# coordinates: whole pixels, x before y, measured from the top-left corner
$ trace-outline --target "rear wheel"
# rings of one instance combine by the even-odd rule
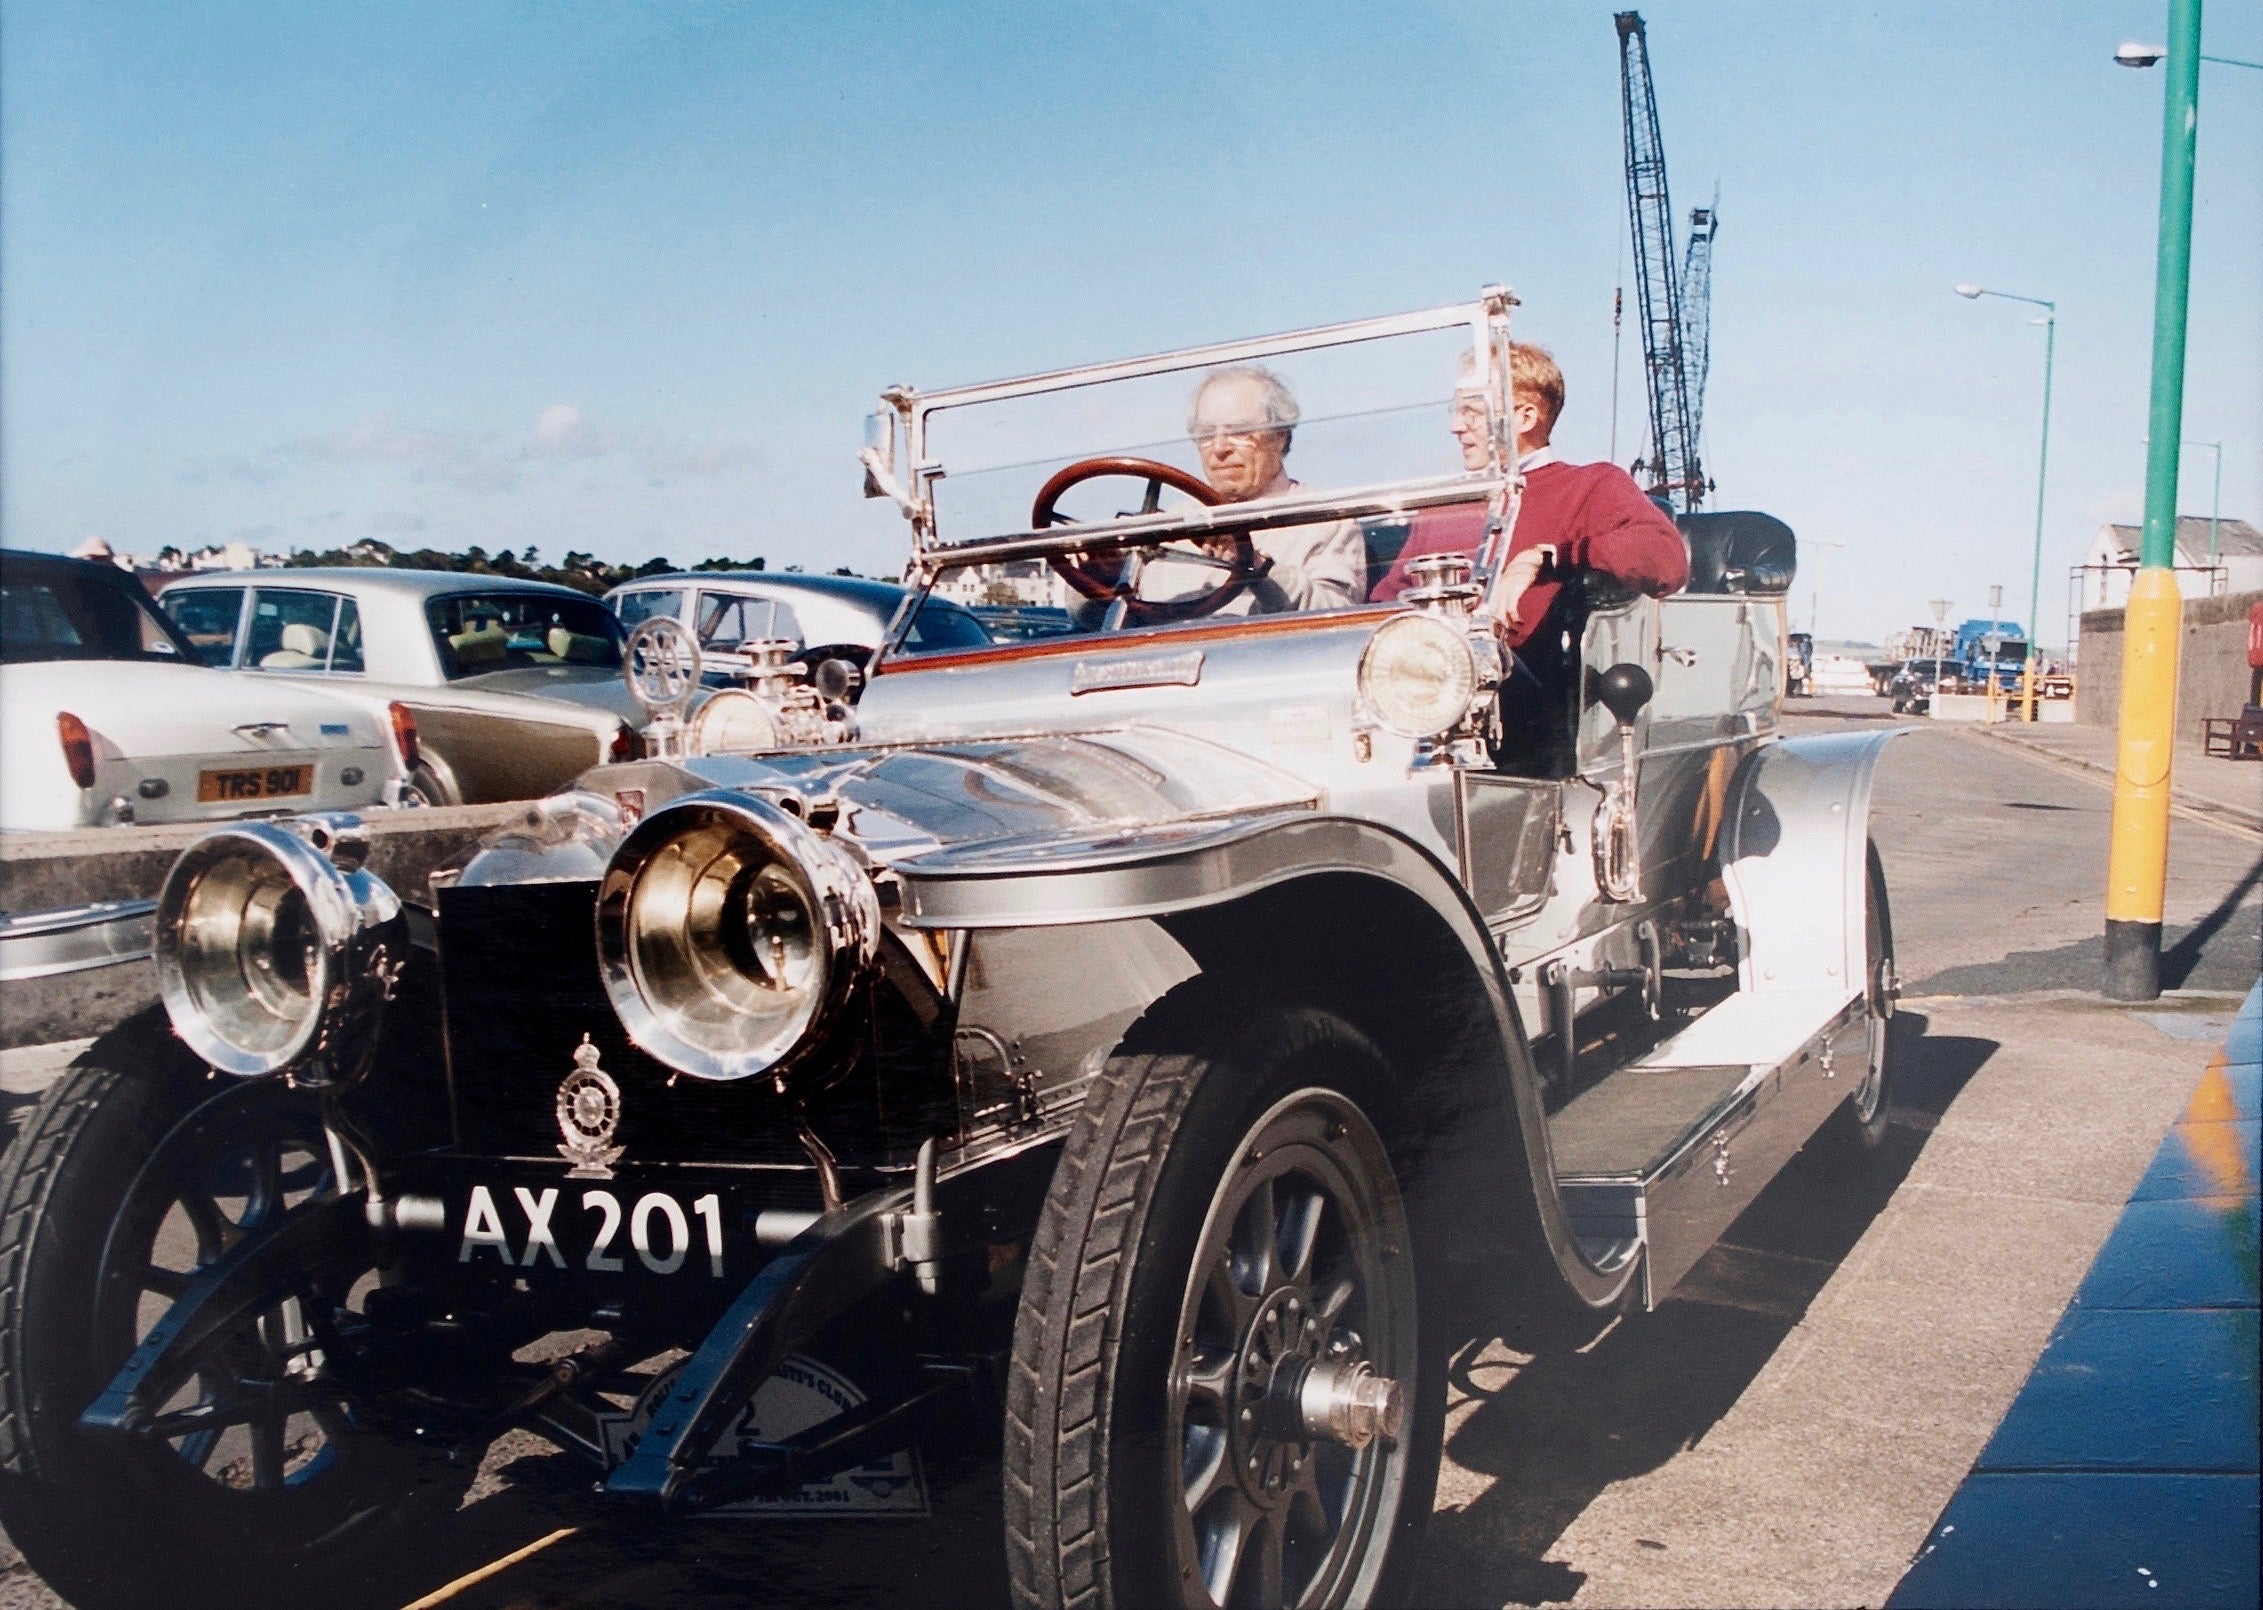
[[[210,1084],[80,1065],[60,1079],[25,1126],[0,1177],[0,1520],[35,1568],[78,1606],[236,1603],[290,1571],[331,1559],[411,1501],[423,1484],[420,1460],[396,1441],[363,1429],[336,1390],[325,1386],[325,1343],[359,1322],[350,1305],[364,1268],[301,1267],[253,1314],[200,1346],[192,1375],[148,1435],[87,1432],[77,1420],[201,1267],[335,1186],[313,1098],[272,1081],[234,1086],[207,1100]]]
[[[1888,1127],[1888,1102],[1893,1082],[1896,1037],[1894,1023],[1899,984],[1895,970],[1893,934],[1885,878],[1877,846],[1873,840],[1866,845],[1866,890],[1865,923],[1866,949],[1865,988],[1868,1057],[1865,1078],[1845,1107],[1845,1122],[1863,1147],[1875,1147],[1883,1140]]]
[[[1399,1120],[1391,1075],[1369,1042],[1323,1012],[1262,1011],[1231,1036],[1177,1035],[1187,1051],[1113,1057],[1098,1079],[1065,1151],[1035,1237],[1015,1334],[1006,1446],[1008,1554],[1016,1600],[1027,1607],[1367,1606],[1404,1598],[1435,1485],[1444,1411],[1443,1322],[1389,1144]]]

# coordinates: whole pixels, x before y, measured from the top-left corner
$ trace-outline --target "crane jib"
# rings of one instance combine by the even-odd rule
[[[1698,454],[1704,385],[1709,359],[1709,292],[1712,243],[1718,222],[1717,205],[1693,210],[1686,263],[1677,264],[1665,156],[1643,22],[1638,12],[1622,12],[1614,16],[1620,42],[1625,168],[1649,406],[1650,448],[1636,468],[1646,474],[1650,493],[1665,496],[1683,512],[1700,506],[1708,488]]]

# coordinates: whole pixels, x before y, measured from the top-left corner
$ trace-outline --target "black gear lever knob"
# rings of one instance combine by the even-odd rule
[[[1620,725],[1629,725],[1653,697],[1654,688],[1651,676],[1639,665],[1622,662],[1609,668],[1595,677],[1594,698],[1608,708]]]

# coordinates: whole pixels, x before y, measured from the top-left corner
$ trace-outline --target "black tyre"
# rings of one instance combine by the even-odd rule
[[[1006,1550],[1017,1604],[1047,1607],[1347,1606],[1403,1602],[1433,1497],[1445,1412],[1445,1305],[1437,1282],[1422,1275],[1432,1251],[1410,1219],[1391,1142],[1402,1133],[1393,1076],[1371,1044],[1339,1019],[1314,1010],[1246,1012],[1229,1035],[1179,1016],[1179,1031],[1134,1036],[1098,1077],[1061,1160],[1034,1238],[1017,1320],[1006,1430]]]
[[[333,1562],[416,1499],[430,1468],[401,1445],[361,1429],[337,1394],[323,1391],[321,1339],[357,1322],[348,1303],[365,1270],[300,1268],[270,1306],[199,1353],[195,1378],[161,1409],[161,1424],[183,1424],[175,1436],[88,1433],[77,1422],[195,1270],[275,1217],[335,1188],[312,1099],[273,1080],[215,1090],[204,1079],[78,1065],[57,1081],[28,1120],[0,1170],[0,1521],[36,1570],[80,1608],[237,1603],[291,1571]]]

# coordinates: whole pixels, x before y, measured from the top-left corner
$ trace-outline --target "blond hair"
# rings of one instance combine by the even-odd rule
[[[1550,433],[1565,401],[1565,382],[1560,368],[1548,349],[1532,343],[1512,342],[1508,351],[1512,400],[1531,401],[1541,417],[1540,428],[1543,438]],[[1476,353],[1465,351],[1460,358],[1465,377],[1476,369]]]

